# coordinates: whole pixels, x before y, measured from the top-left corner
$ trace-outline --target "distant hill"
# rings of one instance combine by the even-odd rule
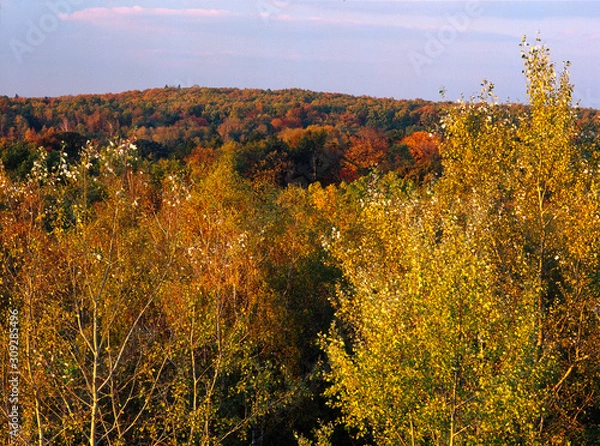
[[[435,150],[413,146],[423,142],[423,138],[414,138],[412,148],[405,138],[417,132],[436,133],[440,115],[450,103],[438,103],[422,100],[400,100],[330,93],[319,93],[297,89],[273,91],[269,90],[194,87],[188,88],[167,87],[142,91],[132,91],[116,94],[66,96],[54,98],[17,98],[0,97],[0,157],[8,171],[20,176],[28,171],[33,152],[41,145],[54,152],[62,147],[73,158],[87,139],[101,143],[113,138],[127,138],[135,141],[141,154],[150,159],[168,158],[181,160],[201,151],[205,157],[227,145],[235,154],[237,168],[242,175],[281,184],[295,183],[304,184],[316,181],[326,184],[355,179],[374,168],[384,171],[394,170],[414,181],[422,181],[438,174],[440,167]],[[581,115],[586,126],[595,128],[596,111],[587,110]]]

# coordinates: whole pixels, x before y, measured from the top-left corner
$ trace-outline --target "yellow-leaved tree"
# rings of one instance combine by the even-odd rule
[[[597,315],[600,236],[600,190],[598,186],[598,166],[575,141],[576,129],[568,72],[557,74],[547,48],[538,41],[533,45],[521,44],[530,105],[523,107],[497,105],[491,84],[485,83],[482,95],[451,109],[443,122],[444,136],[441,148],[444,176],[427,191],[400,192],[387,181],[374,181],[361,196],[358,221],[351,231],[334,232],[327,243],[344,276],[336,300],[336,321],[322,342],[330,363],[328,396],[342,414],[342,422],[356,434],[380,444],[560,444],[589,442],[593,427],[586,414],[594,408],[598,385],[600,327]]]

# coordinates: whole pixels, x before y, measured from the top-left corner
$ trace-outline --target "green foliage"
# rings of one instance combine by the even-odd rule
[[[33,165],[33,160],[35,156],[35,152],[30,144],[23,142],[19,142],[10,144],[3,149],[0,160],[11,177],[18,179],[24,179],[31,169]]]

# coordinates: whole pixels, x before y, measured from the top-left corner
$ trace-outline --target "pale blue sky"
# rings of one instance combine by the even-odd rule
[[[440,86],[446,88],[448,98],[453,100],[477,91],[483,77],[494,82],[501,100],[525,100],[519,45],[523,33],[533,41],[538,30],[551,49],[555,62],[570,60],[576,97],[585,106],[600,108],[600,86],[596,79],[600,73],[600,1],[486,1],[278,0],[135,0],[0,0],[0,95],[53,96],[68,94],[115,92],[173,85],[223,86],[279,89],[293,87],[382,97],[439,99]]]

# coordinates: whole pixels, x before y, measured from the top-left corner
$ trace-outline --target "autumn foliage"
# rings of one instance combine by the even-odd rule
[[[266,445],[275,444],[538,445],[597,444],[600,437],[600,320],[598,306],[600,283],[600,163],[596,111],[573,109],[568,71],[557,72],[543,43],[522,46],[529,105],[500,105],[489,82],[470,102],[435,104],[308,92],[178,88],[59,98],[0,98],[0,359],[0,417],[5,427],[11,414],[10,314],[18,312],[19,423],[15,444],[56,445]],[[11,432],[0,428],[0,441],[9,445]]]

